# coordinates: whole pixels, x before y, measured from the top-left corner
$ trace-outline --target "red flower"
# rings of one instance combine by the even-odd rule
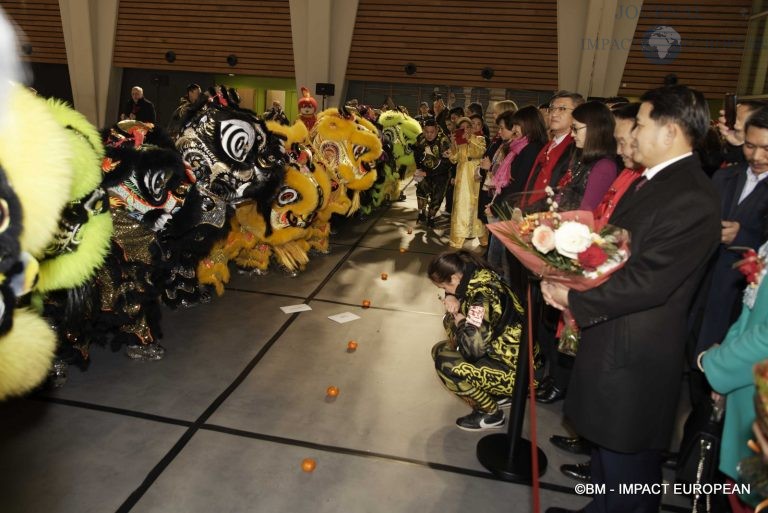
[[[755,284],[758,280],[758,276],[764,267],[764,263],[758,256],[755,250],[749,249],[742,254],[743,259],[736,263],[735,267],[746,277],[746,281],[750,284]]]
[[[595,269],[606,261],[608,257],[607,253],[597,244],[594,243],[584,251],[578,254],[578,260],[581,266],[586,270],[593,270]]]

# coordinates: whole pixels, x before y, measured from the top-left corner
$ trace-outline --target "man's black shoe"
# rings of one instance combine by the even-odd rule
[[[425,214],[423,213],[419,213],[417,218],[417,222],[419,223],[423,223],[426,222],[427,219]]]
[[[547,381],[546,377],[541,386],[538,390],[537,388],[536,397],[537,402],[545,404],[553,403],[564,398],[566,394],[564,390],[559,389],[550,377]]]
[[[399,202],[407,201],[406,200],[406,195],[403,193],[402,192],[396,201]]]
[[[559,435],[554,435],[550,437],[550,442],[556,447],[565,451],[577,454],[582,454],[587,455],[591,454],[591,447],[589,443],[579,436],[573,437],[567,437]]]
[[[588,461],[581,464],[569,464],[561,465],[560,470],[566,476],[573,479],[584,482],[591,482],[591,475],[590,462]]]

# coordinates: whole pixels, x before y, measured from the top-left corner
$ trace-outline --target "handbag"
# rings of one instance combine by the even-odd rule
[[[676,477],[678,481],[690,484],[699,485],[713,483],[718,465],[723,422],[724,402],[723,397],[716,401],[710,397],[701,407],[694,408],[685,423],[683,439],[680,447]],[[709,495],[703,496],[700,491],[693,495],[693,512],[710,511],[710,499]],[[694,487],[695,490],[701,490],[701,487]]]

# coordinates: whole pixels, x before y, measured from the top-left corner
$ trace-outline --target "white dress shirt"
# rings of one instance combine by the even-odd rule
[[[759,174],[755,174],[748,166],[746,173],[746,181],[745,183],[738,201],[738,205],[739,204],[748,197],[755,188],[759,182],[765,178],[768,174],[768,173],[764,172]]]

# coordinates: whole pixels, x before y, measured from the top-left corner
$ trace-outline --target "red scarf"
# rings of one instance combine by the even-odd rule
[[[614,181],[604,196],[601,202],[594,211],[595,232],[599,232],[608,222],[616,207],[620,200],[634,182],[642,175],[643,169],[637,170],[625,168]]]
[[[534,203],[546,197],[545,188],[551,185],[550,182],[554,168],[559,160],[574,139],[571,135],[567,134],[563,140],[557,146],[552,147],[555,143],[554,139],[544,146],[538,155],[531,170],[526,184],[525,191],[529,193],[521,202],[523,207]],[[531,180],[535,175],[535,181],[532,185]]]

